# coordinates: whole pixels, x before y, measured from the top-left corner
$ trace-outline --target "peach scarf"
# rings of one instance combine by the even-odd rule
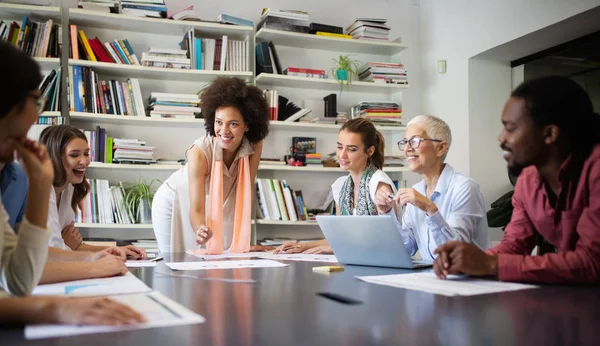
[[[244,253],[250,250],[251,233],[252,187],[249,164],[249,156],[245,155],[239,158],[236,196],[233,237],[229,252]],[[223,232],[222,228],[223,212],[223,170],[224,168],[222,150],[215,139],[209,191],[208,212],[208,226],[213,233],[212,238],[207,242],[206,249],[206,254],[223,254]]]

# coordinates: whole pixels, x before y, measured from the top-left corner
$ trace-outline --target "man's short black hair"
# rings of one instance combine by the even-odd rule
[[[593,105],[587,92],[578,84],[568,77],[553,75],[530,80],[523,83],[512,92],[511,96],[523,99],[528,115],[532,117],[535,123],[541,126],[553,124],[559,127],[561,131],[568,139],[571,146],[571,151],[581,151],[588,154],[594,145],[600,143],[600,116],[593,111]]]

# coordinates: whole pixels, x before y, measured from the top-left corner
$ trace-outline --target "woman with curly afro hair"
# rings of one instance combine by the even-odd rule
[[[268,106],[261,90],[253,86],[248,86],[242,79],[221,77],[216,79],[201,94],[201,107],[205,122],[206,135],[196,140],[186,151],[187,164],[165,181],[155,194],[152,206],[152,216],[155,234],[161,252],[182,252],[206,243],[206,249],[197,250],[203,253],[218,254],[227,246],[231,252],[246,252],[250,250],[250,232],[253,183],[258,169],[262,148],[263,139],[267,136],[269,124]]]

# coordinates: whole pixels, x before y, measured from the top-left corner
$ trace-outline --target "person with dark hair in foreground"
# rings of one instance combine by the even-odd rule
[[[452,241],[438,247],[435,251],[439,255],[434,264],[436,276],[443,279],[449,274],[463,273],[478,276],[494,275],[503,281],[550,283],[600,283],[600,115],[594,113],[590,98],[583,88],[569,78],[557,76],[549,76],[525,82],[515,89],[506,103],[501,117],[504,128],[498,139],[511,173],[519,175],[513,198],[514,211],[501,243],[485,252],[470,244]],[[556,252],[537,256],[530,255],[540,235],[556,248]]]
[[[0,324],[32,323],[117,324],[135,323],[144,321],[144,317],[128,307],[105,298],[83,298],[77,299],[53,297],[5,297],[7,293],[15,295],[26,295],[31,293],[41,277],[48,254],[48,241],[50,233],[47,229],[47,223],[50,188],[54,177],[53,167],[46,148],[36,142],[27,139],[27,133],[32,124],[36,121],[45,103],[38,88],[41,78],[39,67],[31,57],[6,43],[0,41],[0,65],[3,81],[0,86],[0,165],[11,164],[15,150],[21,160],[28,179],[29,187],[25,212],[20,224],[18,237],[14,232],[0,197]]]
[[[235,252],[247,252],[250,248],[250,233],[252,202],[252,192],[262,150],[262,141],[268,135],[269,119],[268,105],[261,90],[253,86],[248,86],[242,79],[221,77],[217,79],[201,93],[201,108],[205,123],[206,135],[196,140],[186,151],[187,164],[164,182],[155,194],[152,205],[152,220],[157,241],[161,252],[180,252],[192,249],[209,241],[206,248],[209,253],[222,253],[224,246]]]

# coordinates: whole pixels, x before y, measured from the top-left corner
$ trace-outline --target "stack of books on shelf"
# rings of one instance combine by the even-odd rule
[[[167,18],[167,8],[163,0],[120,0],[121,13],[129,15],[142,17],[161,18]]]
[[[78,30],[76,25],[70,25],[70,33],[69,37],[71,46],[70,58],[77,60],[85,60],[112,63],[134,65],[141,65],[130,44],[127,39],[109,41],[102,43],[98,37],[92,39],[88,39],[83,30]]]
[[[187,54],[186,50],[171,49],[151,47],[148,52],[142,52],[141,66],[166,68],[185,69],[191,69],[191,61]]]
[[[357,18],[355,22],[354,22],[345,29],[345,33],[352,36],[352,38],[356,39],[367,40],[374,40],[389,41],[389,35],[390,27],[386,25],[388,19],[368,18]]]
[[[191,69],[204,70],[229,71],[249,71],[248,60],[248,43],[245,41],[229,39],[227,35],[217,38],[203,38],[195,37],[194,30],[190,29],[184,36],[180,44],[181,48],[191,64]]]
[[[271,220],[296,221],[303,220],[308,220],[308,213],[304,203],[301,191],[295,191],[287,184],[285,180],[271,179],[256,179],[256,194],[259,206],[258,210],[260,219]]]
[[[146,142],[135,139],[121,139],[115,138],[113,142],[114,144],[114,148],[113,163],[147,164],[154,163],[153,152],[154,147],[146,145]]]
[[[375,125],[394,126],[402,126],[402,109],[400,105],[394,102],[382,101],[378,102],[360,102],[351,107],[351,114],[352,118],[360,117],[369,118]]]
[[[0,41],[8,42],[12,44],[33,57],[54,58],[59,57],[60,51],[62,44],[62,27],[55,23],[51,19],[45,22],[32,22],[28,16],[24,16],[23,21],[20,23],[13,21],[0,21]]]
[[[324,79],[328,78],[325,70],[315,69],[302,68],[296,67],[289,67],[284,70],[284,74],[287,75],[292,76],[296,76],[308,78]]]
[[[121,182],[116,186],[110,187],[108,180],[100,179],[86,179],[90,185],[90,191],[86,197],[80,202],[78,212],[75,216],[75,222],[82,223],[113,224],[131,224],[135,223],[133,217],[127,208],[124,202],[125,196],[125,191]]]
[[[199,103],[200,101],[199,96],[195,94],[182,94],[160,93],[152,92],[150,98],[150,117],[171,118],[184,118],[191,119],[195,118],[196,114],[200,113]]]
[[[310,18],[308,12],[293,10],[280,10],[272,8],[264,8],[262,12],[260,20],[257,26],[257,30],[260,30],[261,28],[288,31],[302,33],[309,33],[310,29]]]
[[[237,17],[221,13],[217,16],[216,21],[223,24],[239,25],[242,26],[254,27],[254,23],[253,21]]]
[[[88,67],[82,66],[69,66],[69,100],[70,110],[76,112],[83,112],[104,114],[125,115],[145,116],[144,106],[139,81],[134,78],[129,78],[126,82],[122,82],[115,80],[110,80],[106,81],[98,79],[98,75]]]
[[[358,69],[358,75],[361,81],[380,83],[408,85],[407,76],[407,72],[403,64],[397,63],[373,62],[368,62]]]
[[[305,164],[306,162],[307,166],[322,166],[322,159],[320,154],[318,153],[310,153],[305,155],[306,159],[305,160]]]
[[[78,7],[83,9],[97,12],[110,13],[119,13],[119,6],[120,0],[78,0]]]

